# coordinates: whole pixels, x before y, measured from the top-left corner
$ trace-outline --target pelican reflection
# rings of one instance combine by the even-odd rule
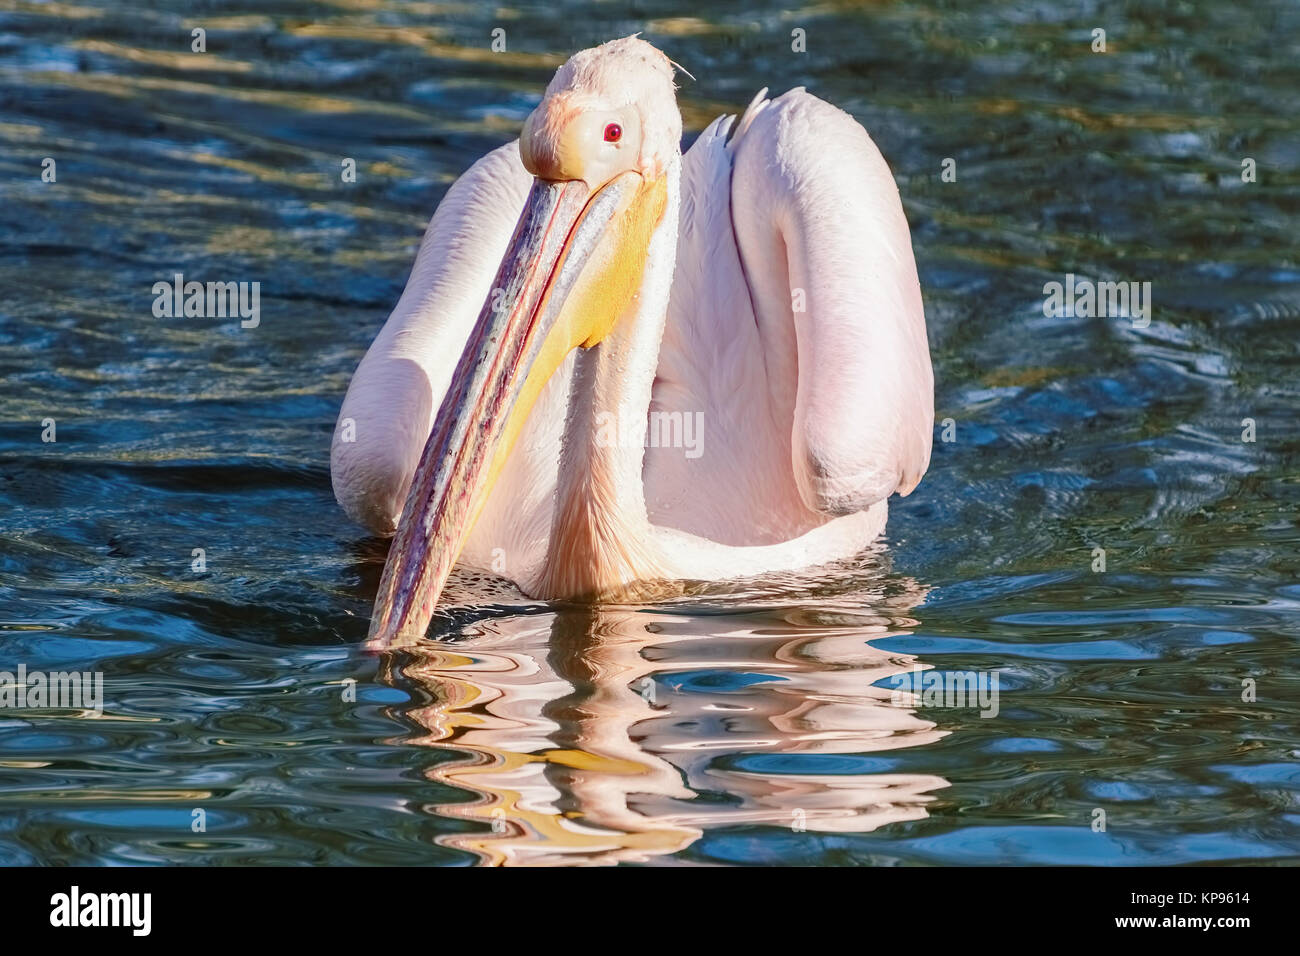
[[[479,623],[484,633],[463,644],[427,643],[405,649],[404,678],[425,688],[433,702],[408,713],[426,732],[412,742],[452,751],[458,757],[429,770],[430,777],[474,795],[470,801],[436,808],[438,814],[482,824],[471,831],[440,836],[439,842],[475,853],[488,864],[525,865],[644,862],[683,850],[711,827],[764,823],[809,832],[864,833],[893,822],[925,818],[933,792],[949,784],[937,775],[891,772],[875,754],[924,745],[947,735],[900,699],[889,678],[917,665],[914,657],[880,650],[870,642],[905,631],[910,623],[893,612],[826,611],[824,598],[816,608],[757,609],[749,614],[704,614],[697,608],[568,607]]]

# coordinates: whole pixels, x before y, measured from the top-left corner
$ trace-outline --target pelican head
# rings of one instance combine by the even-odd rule
[[[633,36],[576,53],[560,68],[548,86],[541,103],[526,120],[520,140],[520,155],[524,165],[534,176],[546,181],[583,181],[594,192],[624,172],[635,171],[646,180],[659,179],[678,150],[682,131],[680,114],[676,104],[672,62],[652,45]]]
[[[535,178],[514,233],[436,417],[413,479],[381,582],[370,630],[371,645],[423,635],[443,586],[540,391],[571,351],[599,344],[619,322],[634,312],[651,241],[668,208],[668,179],[680,156],[681,117],[676,105],[671,61],[647,42],[630,36],[574,55],[556,73],[539,105],[525,122],[518,148],[523,165]]]

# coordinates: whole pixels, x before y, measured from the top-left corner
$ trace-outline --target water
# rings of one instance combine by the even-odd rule
[[[478,5],[268,1],[258,4],[0,3],[0,669],[97,669],[105,675],[104,711],[5,710],[0,721],[0,863],[367,863],[586,862],[863,864],[1300,862],[1300,535],[1298,513],[1300,270],[1294,242],[1300,210],[1300,11],[1291,1],[1154,3],[824,4],[791,14],[761,4],[701,18],[702,4],[653,0],[622,17],[613,5],[523,4],[485,13]],[[937,418],[954,424],[917,493],[893,507],[885,547],[845,567],[644,608],[551,607],[491,591],[437,619],[435,643],[380,659],[359,653],[384,551],[341,517],[328,486],[328,440],[350,373],[402,288],[424,224],[447,184],[479,155],[511,137],[566,53],[638,29],[694,74],[679,92],[690,137],[718,112],[740,110],[758,88],[804,85],[860,118],[893,166],[913,229],[937,375]],[[174,274],[262,282],[261,321],[153,318],[152,284]],[[1043,317],[1043,285],[1067,275],[1152,282],[1153,321]],[[1000,710],[906,706],[916,667],[997,674]],[[192,27],[206,27],[208,53],[189,53]],[[506,28],[508,53],[488,51],[495,26]],[[794,28],[807,30],[808,53],[789,53]],[[40,182],[42,158],[57,160],[57,183]],[[1108,53],[1090,51],[1095,26],[1107,29]],[[356,159],[357,183],[340,182],[342,158]],[[1257,182],[1242,183],[1242,158],[1256,160]],[[940,179],[943,158],[956,158],[957,182]]]

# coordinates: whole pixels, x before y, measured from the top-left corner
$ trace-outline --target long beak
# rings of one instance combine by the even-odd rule
[[[512,442],[530,408],[515,406],[560,315],[566,298],[609,223],[625,206],[641,177],[626,173],[592,195],[582,180],[555,182],[536,179],[495,281],[454,373],[417,467],[380,583],[366,646],[372,649],[419,640],[426,631],[442,589],[494,481],[503,442]],[[528,389],[528,405],[536,395],[537,387]],[[554,368],[538,368],[547,378]],[[578,343],[566,343],[564,354]]]

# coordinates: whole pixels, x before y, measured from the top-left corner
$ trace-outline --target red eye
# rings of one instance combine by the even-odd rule
[[[604,140],[607,142],[617,142],[621,139],[622,131],[621,126],[616,123],[609,123],[604,130]]]

